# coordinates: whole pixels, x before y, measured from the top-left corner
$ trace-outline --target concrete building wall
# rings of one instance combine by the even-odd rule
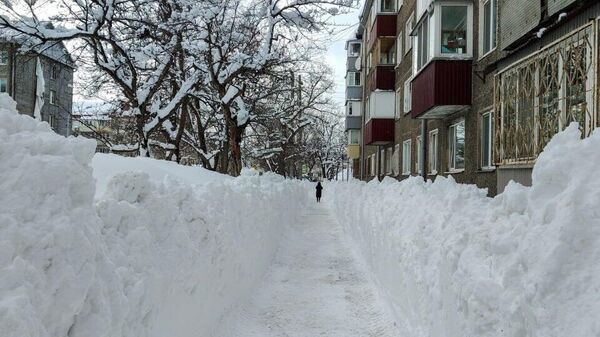
[[[37,76],[36,78],[37,59],[39,58],[43,69],[45,85],[45,102],[41,112],[43,121],[50,121],[52,116],[56,121],[54,126],[57,133],[66,136],[70,135],[73,93],[73,83],[74,69],[64,64],[42,55],[34,53],[18,54],[15,45],[7,43],[1,43],[0,50],[9,50],[9,64],[5,66],[0,66],[0,77],[7,77],[9,85],[8,91],[16,102],[19,112],[33,117],[36,97]],[[50,104],[50,91],[55,92],[55,104]],[[55,67],[56,78],[52,77],[53,67]]]

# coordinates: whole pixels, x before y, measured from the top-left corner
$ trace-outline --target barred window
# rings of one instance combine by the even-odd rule
[[[591,24],[585,26],[552,45],[528,57],[496,75],[495,130],[494,153],[495,161],[500,164],[533,162],[553,136],[572,122],[577,122],[584,136],[589,135],[596,123],[593,88],[594,79],[593,66],[596,62],[596,32]]]

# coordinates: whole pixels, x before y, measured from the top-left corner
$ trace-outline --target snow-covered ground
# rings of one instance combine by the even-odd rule
[[[435,183],[424,183],[419,177],[400,182],[389,180],[367,183],[356,182],[331,184],[326,187],[335,199],[333,209],[337,218],[352,236],[378,281],[380,291],[390,302],[401,332],[399,336],[422,337],[491,336],[534,337],[583,337],[600,336],[600,179],[600,132],[596,131],[590,138],[582,140],[575,124],[555,137],[540,156],[534,168],[532,188],[511,183],[504,193],[493,199],[486,197],[486,192],[473,186],[457,184],[452,179],[438,178]]]
[[[146,159],[135,159],[101,155],[92,160],[95,141],[60,137],[53,133],[48,125],[16,113],[14,101],[0,93],[0,336],[5,337],[30,337],[208,336],[227,309],[246,298],[261,279],[272,259],[284,224],[298,218],[307,195],[303,187],[273,175],[258,176],[249,171],[239,178],[224,177],[199,169]],[[98,179],[98,194],[94,177]]]
[[[327,207],[315,203],[307,209],[302,221],[288,224],[274,261],[266,277],[248,302],[225,316],[213,337],[313,337],[317,336],[340,337],[400,337],[391,315],[386,310],[384,303],[379,299],[377,290],[370,278],[364,265],[355,258],[346,235],[331,216]]]

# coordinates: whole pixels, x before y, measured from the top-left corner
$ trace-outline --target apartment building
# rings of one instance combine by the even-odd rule
[[[401,1],[371,0],[366,3],[359,21],[363,31],[363,75],[366,79],[363,96],[364,108],[362,161],[358,177],[365,180],[390,176],[401,179],[418,174],[434,180],[437,176],[452,175],[458,182],[475,184],[494,195],[502,191],[510,179],[530,185],[532,168],[537,156],[552,136],[572,121],[577,121],[585,136],[598,126],[596,83],[599,2],[580,0],[470,0],[407,0]]]
[[[68,51],[62,43],[50,43],[40,46],[33,51],[22,54],[19,50],[21,44],[16,41],[10,41],[0,40],[0,92],[7,92],[17,103],[17,108],[19,112],[38,118],[49,123],[55,132],[65,136],[70,136],[73,93],[73,80],[75,65]]]
[[[359,28],[355,39],[348,40],[346,44],[347,57],[346,68],[345,117],[345,129],[347,137],[347,155],[349,162],[349,166],[353,168],[352,170],[354,177],[360,170],[359,163],[361,151],[361,139],[362,111],[363,77],[361,73],[361,58],[360,58],[362,46],[362,32]]]

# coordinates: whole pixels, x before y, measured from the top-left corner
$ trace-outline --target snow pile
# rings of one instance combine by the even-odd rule
[[[48,125],[16,113],[14,102],[0,94],[0,334],[4,337],[35,337],[208,336],[225,310],[247,296],[264,272],[274,253],[281,228],[297,217],[306,195],[304,188],[275,176],[267,175],[260,177],[249,172],[235,179],[215,175],[193,167],[176,167],[169,163],[112,156],[97,157],[91,165],[95,142],[71,138],[67,139],[54,134]],[[100,177],[98,184],[103,191],[94,201],[95,187],[93,175]],[[194,187],[186,179],[202,179]],[[126,167],[136,168],[137,172],[127,172]]]
[[[596,173],[600,163],[600,131],[583,140],[574,124],[553,139],[539,158],[533,172],[533,187],[510,184],[504,193],[493,199],[486,197],[486,192],[473,186],[457,184],[451,179],[438,178],[435,183],[424,183],[419,177],[400,182],[387,180],[365,184],[356,182],[333,184],[330,188],[336,198],[333,206],[336,216],[353,236],[362,254],[372,269],[382,292],[389,300],[403,335],[417,337],[493,336],[586,337],[600,335],[600,301],[600,192],[600,176]]]

